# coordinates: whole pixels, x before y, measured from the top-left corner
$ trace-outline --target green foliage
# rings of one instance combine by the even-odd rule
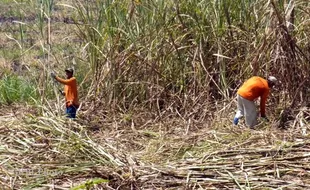
[[[227,91],[235,79],[237,61],[243,61],[246,56],[244,50],[248,44],[253,42],[253,36],[249,36],[246,31],[241,31],[246,27],[255,32],[259,29],[256,24],[259,20],[261,15],[252,15],[256,5],[254,1],[239,0],[238,2],[224,1],[201,1],[195,0],[175,2],[158,0],[158,1],[105,1],[96,1],[87,4],[80,2],[75,3],[76,11],[75,19],[79,24],[77,26],[80,38],[84,40],[88,54],[88,58],[93,72],[96,77],[104,70],[109,70],[105,83],[112,93],[114,98],[121,98],[125,97],[131,101],[137,99],[146,101],[150,96],[147,83],[161,86],[172,93],[187,93],[194,86],[203,87],[210,79],[206,78],[206,74],[214,69],[219,71],[220,75],[210,82],[217,86],[217,90],[222,96],[231,95]],[[230,57],[241,55],[240,59],[233,62],[222,57],[216,58],[213,54],[223,55]],[[129,82],[135,82],[134,85],[128,86]],[[234,39],[237,34],[239,39]],[[237,44],[237,40],[242,43]],[[125,64],[120,64],[123,60]],[[203,61],[202,65],[198,62]]]
[[[152,1],[94,1],[90,4],[79,1],[75,4],[76,13],[75,18],[80,38],[84,41],[85,49],[88,53],[88,59],[96,79],[93,85],[100,89],[106,86],[108,94],[103,96],[128,101],[143,101],[162,93],[161,88],[165,89],[165,93],[177,95],[187,95],[195,89],[203,90],[208,83],[211,87],[210,94],[213,99],[227,98],[235,94],[235,89],[240,81],[254,75],[266,76],[270,73],[280,69],[279,65],[270,63],[276,55],[270,52],[280,51],[274,42],[285,43],[285,38],[279,40],[276,34],[278,19],[275,10],[280,10],[284,16],[288,5],[286,1],[280,1],[274,4],[278,9],[273,6],[273,1],[231,0],[212,1],[198,0],[164,1],[160,0]],[[296,18],[301,18],[300,13],[305,11],[296,9]],[[101,79],[102,73],[107,73],[103,79]],[[274,33],[268,33],[269,29]],[[290,51],[284,47],[284,51]],[[149,91],[153,87],[151,95]],[[296,24],[300,22],[296,20]]]
[[[1,47],[0,53],[1,57],[5,58],[3,59],[12,60],[16,60],[20,58],[20,50],[15,48],[14,49],[4,48],[2,49]]]
[[[70,1],[63,3],[57,3],[51,0],[19,2],[18,6],[30,5],[36,8],[29,14],[36,18],[33,24],[27,23],[27,7],[15,14],[27,24],[15,23],[15,29],[19,33],[11,36],[23,47],[20,54],[24,55],[28,48],[27,40],[36,37],[32,44],[41,49],[41,59],[44,71],[48,71],[57,64],[64,64],[65,59],[74,57],[80,62],[75,66],[81,74],[82,88],[89,91],[88,95],[92,97],[99,97],[104,102],[114,102],[127,108],[138,103],[158,105],[159,99],[165,99],[168,104],[178,99],[182,102],[183,97],[197,97],[196,105],[206,100],[216,100],[227,99],[234,95],[239,84],[245,79],[253,75],[265,76],[272,74],[284,82],[285,88],[290,89],[290,99],[297,93],[297,86],[307,75],[308,68],[307,63],[309,27],[305,26],[309,3],[300,0],[290,3],[294,8],[294,30],[288,33],[281,27],[280,17],[288,19],[289,1],[219,0],[210,1],[204,0],[182,0],[178,1],[168,0],[146,0],[122,1],[118,0]],[[76,31],[64,30],[60,32],[55,29],[73,27],[71,23],[75,23]],[[47,82],[40,82],[40,89],[46,89]],[[283,76],[291,76],[290,82]],[[69,33],[66,37],[57,35]],[[206,96],[199,96],[204,91]],[[69,39],[74,41],[62,43]],[[87,80],[83,79],[87,73]],[[288,64],[295,61],[297,64]],[[297,72],[289,74],[293,70]]]
[[[86,182],[79,185],[75,187],[71,188],[71,190],[88,190],[92,189],[95,185],[99,185],[100,184],[109,182],[110,181],[105,179],[99,178],[96,178],[88,180]]]
[[[53,9],[53,0],[39,0],[37,4],[39,11],[37,15],[38,19],[38,25],[40,33],[42,38],[46,37],[48,34],[44,30],[45,25],[49,24],[45,22],[46,17],[47,18],[49,19],[51,15],[51,13]]]
[[[32,98],[37,99],[38,97],[38,93],[35,86],[23,78],[10,74],[5,74],[0,81],[0,103],[3,104],[9,104],[23,102],[32,102]]]

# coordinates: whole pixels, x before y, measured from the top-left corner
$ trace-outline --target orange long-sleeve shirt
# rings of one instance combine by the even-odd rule
[[[269,94],[270,89],[268,85],[268,81],[265,79],[257,76],[253,76],[255,77],[252,77],[246,81],[244,83],[239,89],[237,93],[244,98],[248,100],[253,101],[257,98],[260,97],[260,111],[262,116],[265,116],[266,101]]]
[[[79,102],[77,89],[77,85],[76,78],[74,77],[69,78],[71,79],[63,79],[59,77],[56,76],[56,80],[65,85],[64,88],[65,97],[66,101],[66,106],[69,107],[71,105],[73,105],[77,107],[79,106]]]

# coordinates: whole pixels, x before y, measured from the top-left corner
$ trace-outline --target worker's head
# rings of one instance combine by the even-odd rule
[[[268,85],[270,88],[274,87],[277,83],[277,79],[273,76],[269,76],[267,80],[268,81]]]
[[[67,78],[68,79],[72,77],[74,72],[72,68],[69,68],[65,69],[65,70]]]

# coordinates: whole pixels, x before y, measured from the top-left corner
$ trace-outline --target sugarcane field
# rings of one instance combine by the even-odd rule
[[[291,190],[310,189],[310,1],[298,0],[103,0],[0,0],[0,190],[184,190],[224,189],[235,190]]]

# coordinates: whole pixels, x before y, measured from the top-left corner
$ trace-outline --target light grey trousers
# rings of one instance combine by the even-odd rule
[[[235,117],[239,119],[244,116],[245,118],[246,125],[250,127],[255,127],[253,126],[257,125],[257,114],[256,107],[254,101],[251,101],[244,98],[239,95],[237,95],[237,111]]]

